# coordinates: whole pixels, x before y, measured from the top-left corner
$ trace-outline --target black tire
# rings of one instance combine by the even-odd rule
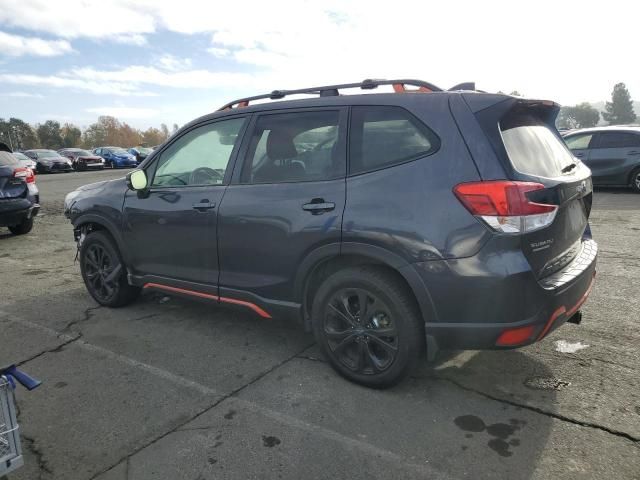
[[[350,267],[335,273],[325,280],[315,294],[312,309],[312,322],[315,339],[331,365],[340,375],[356,383],[374,388],[387,388],[396,384],[412,371],[418,360],[424,345],[424,327],[415,301],[404,284],[384,268],[373,266]],[[361,320],[361,303],[365,304],[365,320]]]
[[[631,187],[635,193],[640,193],[640,168],[637,168],[631,173],[630,180]]]
[[[112,238],[107,232],[97,231],[89,234],[84,240],[81,247],[79,256],[80,260],[81,273],[86,287],[93,298],[101,305],[114,308],[124,306],[133,302],[139,296],[140,288],[129,285],[127,281],[127,271],[116,245]]]
[[[34,221],[33,217],[25,220],[21,223],[17,225],[9,226],[9,230],[15,235],[21,235],[29,233],[32,230]]]

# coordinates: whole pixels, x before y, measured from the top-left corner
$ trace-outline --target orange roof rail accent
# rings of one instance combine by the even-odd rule
[[[411,89],[411,90],[406,88],[405,84],[401,83],[394,83],[392,85],[395,93],[413,93],[417,92],[426,93],[431,93],[434,91],[429,88],[425,86],[420,86],[416,89]]]

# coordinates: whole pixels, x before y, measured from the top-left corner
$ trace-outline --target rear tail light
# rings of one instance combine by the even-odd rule
[[[32,169],[20,167],[21,168],[16,168],[14,171],[14,177],[17,178],[21,178],[25,179],[26,183],[35,183],[35,175]]]
[[[504,330],[498,338],[496,342],[496,346],[516,346],[521,345],[530,341],[535,329],[535,327],[531,325],[527,326]]]
[[[531,232],[549,226],[555,218],[558,209],[557,205],[542,204],[533,202],[528,199],[526,193],[546,188],[540,183],[499,180],[493,181],[462,183],[454,187],[454,193],[464,206],[475,216],[481,219],[494,230],[504,233],[510,233],[514,234]]]

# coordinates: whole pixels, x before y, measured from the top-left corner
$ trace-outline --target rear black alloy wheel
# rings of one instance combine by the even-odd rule
[[[415,300],[409,288],[395,272],[380,266],[366,265],[346,268],[328,276],[314,295],[311,316],[314,335],[321,350],[333,368],[342,376],[354,382],[373,388],[385,388],[395,385],[413,369],[424,346],[424,324]]]
[[[398,332],[391,314],[391,309],[379,298],[374,294],[358,287],[338,290],[329,301],[325,309],[324,322],[324,330],[328,343],[328,347],[341,364],[353,372],[364,375],[372,375],[386,370],[395,360],[398,350]]]
[[[90,288],[92,295],[107,303],[117,293],[119,286],[117,279],[121,272],[122,267],[119,261],[113,258],[110,252],[102,245],[98,243],[94,243],[88,247],[83,259],[84,264],[85,276],[88,281],[87,287]]]
[[[119,307],[132,302],[139,294],[140,288],[129,285],[127,278],[127,272],[115,245],[111,237],[106,232],[98,231],[89,234],[82,243],[80,254],[80,264],[82,276],[87,289],[93,298],[101,305],[112,307]]]

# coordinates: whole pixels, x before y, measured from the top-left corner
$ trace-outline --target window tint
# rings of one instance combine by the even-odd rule
[[[636,134],[623,132],[601,132],[597,148],[631,148],[640,147],[640,134]]]
[[[17,166],[20,164],[19,163],[10,152],[0,151],[0,166]]]
[[[569,149],[573,150],[584,149],[588,148],[592,138],[594,134],[584,134],[582,135],[576,135],[569,138],[565,138],[565,142]]]
[[[235,118],[206,125],[193,129],[178,139],[161,154],[152,185],[158,186],[213,185],[217,185],[222,183],[238,135],[245,121],[245,118]]]
[[[391,107],[364,106],[353,107],[350,134],[350,174],[358,173],[377,169],[414,159],[435,152],[439,146],[439,141],[435,134],[408,112],[400,107]]]
[[[566,167],[575,162],[575,158],[566,146],[548,126],[536,116],[525,113],[516,112],[508,116],[500,122],[500,126],[504,145],[510,161],[517,171],[522,173],[544,177],[557,177],[563,174],[562,170]]]
[[[319,111],[310,112],[264,115],[258,118],[252,137],[242,178],[244,183],[270,183],[316,181],[338,178],[345,175],[345,153],[338,147],[340,111]]]

